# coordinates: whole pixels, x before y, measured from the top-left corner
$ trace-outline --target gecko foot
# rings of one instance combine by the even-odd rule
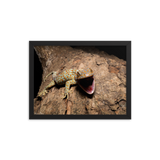
[[[73,90],[69,90],[66,94],[65,92],[63,97],[62,95],[62,99],[67,98],[68,100],[69,96],[69,95],[72,91]]]
[[[68,93],[66,96],[66,94],[60,98],[65,99],[67,97],[68,100]]]
[[[38,97],[44,96],[47,92],[48,94],[48,91],[46,90],[41,91],[38,95]]]

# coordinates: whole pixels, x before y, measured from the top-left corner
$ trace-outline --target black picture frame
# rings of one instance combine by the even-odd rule
[[[131,41],[29,41],[29,119],[131,119]],[[126,78],[127,89],[126,93],[127,99],[127,114],[125,115],[34,115],[34,46],[53,46],[51,45],[60,46],[125,46],[126,48],[126,56],[127,80]]]

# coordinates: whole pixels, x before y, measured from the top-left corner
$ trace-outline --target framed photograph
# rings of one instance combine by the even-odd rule
[[[131,41],[30,41],[29,44],[29,119],[131,119]]]

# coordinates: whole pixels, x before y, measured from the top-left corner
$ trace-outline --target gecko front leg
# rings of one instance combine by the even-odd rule
[[[67,81],[65,85],[65,89],[64,96],[62,98],[64,99],[66,96],[68,100],[68,95],[70,91],[69,89],[71,84],[72,85],[77,84],[77,83],[74,79],[72,80]]]

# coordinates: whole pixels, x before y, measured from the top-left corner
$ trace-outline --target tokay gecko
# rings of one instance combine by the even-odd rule
[[[61,74],[57,75],[57,73],[53,71],[46,76],[44,80],[45,82],[45,80],[49,75],[53,74],[53,79],[38,95],[38,97],[41,97],[47,93],[47,89],[48,89],[57,84],[57,85],[61,85],[65,84],[65,90],[64,94],[62,98],[67,98],[68,100],[68,95],[70,91],[70,85],[78,84],[85,92],[89,94],[93,94],[95,89],[95,85],[94,74],[92,70],[93,69],[88,68],[83,70],[70,69],[62,72]]]

